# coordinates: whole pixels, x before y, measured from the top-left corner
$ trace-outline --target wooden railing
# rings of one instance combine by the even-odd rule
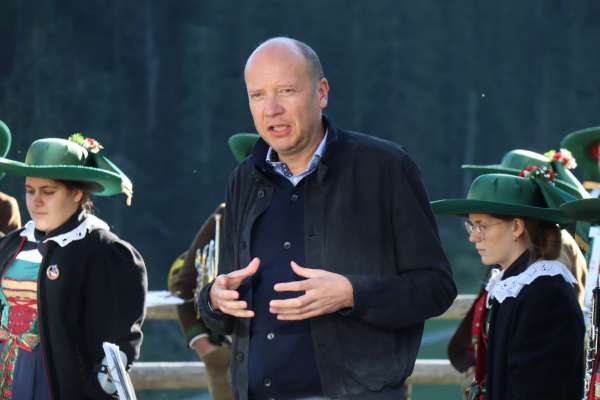
[[[189,389],[207,389],[206,373],[204,363],[200,362],[139,362],[134,364],[131,374],[132,381],[137,390]],[[406,382],[410,391],[410,386],[416,384],[460,384],[465,380],[465,376],[457,372],[450,364],[448,360],[440,359],[418,359],[413,373]],[[148,301],[146,318],[152,320],[177,320],[176,305],[179,301],[171,296],[166,292],[151,292]],[[443,314],[433,319],[442,320],[453,320],[462,319],[475,299],[475,295],[459,295],[449,309]]]

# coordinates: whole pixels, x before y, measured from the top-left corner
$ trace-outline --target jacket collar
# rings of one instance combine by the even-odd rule
[[[322,121],[325,131],[328,131],[325,150],[321,158],[316,172],[318,180],[321,181],[324,177],[328,168],[327,166],[328,162],[332,160],[336,152],[335,149],[340,140],[340,132],[333,124],[329,118],[324,115],[323,114]],[[264,173],[274,174],[273,168],[266,162],[266,158],[270,145],[260,137],[254,147],[250,157],[251,162],[253,163],[256,169]]]
[[[53,241],[63,247],[74,241],[82,239],[90,232],[97,229],[101,229],[110,230],[110,228],[104,221],[93,215],[87,215],[80,211],[78,211],[71,216],[65,223],[55,230],[48,232],[43,232],[36,229],[34,221],[27,222],[19,236],[26,237],[28,241],[45,243],[49,241]]]
[[[515,276],[523,272],[527,268],[530,263],[530,253],[526,250],[506,269],[502,277],[502,280]]]

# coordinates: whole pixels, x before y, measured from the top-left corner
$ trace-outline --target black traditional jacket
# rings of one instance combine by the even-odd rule
[[[522,288],[516,297],[508,297],[500,303],[496,298],[491,303],[487,365],[487,400],[526,400],[534,399],[557,400],[572,400],[581,399],[583,395],[583,371],[584,327],[583,316],[572,286],[560,275],[553,276],[540,276]],[[529,253],[526,252],[505,271],[501,283],[530,269]]]
[[[72,232],[57,242],[52,240],[45,241],[44,235],[27,225],[22,229],[12,232],[0,240],[0,268],[2,272],[14,256],[22,240],[21,232],[33,234],[39,242],[39,249],[43,256],[38,278],[38,316],[41,348],[52,400],[109,399],[113,398],[103,391],[98,383],[97,374],[104,355],[102,344],[106,340],[118,345],[127,356],[129,366],[138,357],[142,340],[141,326],[144,316],[144,306],[147,287],[146,269],[142,257],[132,246],[107,230],[91,224],[89,229],[81,229],[81,222],[75,214],[61,227],[46,237],[56,237],[67,232]],[[59,277],[49,278],[47,271],[53,265]]]
[[[401,397],[403,383],[413,370],[425,319],[444,313],[457,295],[449,264],[440,244],[436,224],[431,212],[428,199],[416,166],[402,147],[391,142],[362,134],[337,129],[328,123],[327,147],[316,171],[304,179],[304,225],[305,263],[307,267],[323,269],[342,274],[351,281],[354,292],[354,305],[352,309],[311,319],[311,332],[324,395],[331,398],[396,399]],[[219,273],[226,273],[246,266],[249,262],[253,227],[259,216],[269,207],[273,191],[272,173],[265,161],[268,146],[262,139],[257,142],[253,154],[238,166],[231,175],[226,202],[224,235]],[[222,333],[233,334],[231,374],[236,399],[247,399],[249,334],[250,320],[233,318],[211,310],[208,303],[209,284],[203,290],[199,305],[204,320],[210,328]],[[244,282],[241,290],[252,305],[251,282]]]

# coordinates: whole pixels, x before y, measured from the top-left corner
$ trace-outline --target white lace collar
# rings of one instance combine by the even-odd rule
[[[492,287],[489,293],[489,299],[496,299],[500,304],[506,299],[512,297],[516,298],[522,289],[539,277],[546,276],[562,276],[567,283],[576,284],[577,280],[563,263],[555,260],[540,260],[532,264],[519,274],[505,279],[498,282]]]
[[[49,241],[53,241],[63,248],[74,241],[82,239],[90,232],[97,229],[111,230],[108,224],[99,218],[93,215],[88,215],[77,227],[72,230],[62,234],[47,238],[43,242],[45,243]],[[35,222],[31,220],[25,224],[24,229],[19,236],[26,237],[28,241],[36,242],[37,241],[34,234],[35,226]]]

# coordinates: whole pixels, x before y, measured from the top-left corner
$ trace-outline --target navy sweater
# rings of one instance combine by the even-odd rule
[[[291,261],[304,265],[304,213],[303,180],[295,187],[286,179],[278,175],[274,176],[275,188],[270,206],[261,216],[253,227],[251,251],[253,257],[259,257],[261,261],[258,273],[252,278],[253,300],[252,308],[255,312],[250,329],[249,368],[249,397],[253,399],[280,399],[295,398],[321,394],[321,384],[315,360],[309,321],[279,321],[274,314],[269,313],[269,302],[273,299],[280,299],[296,297],[305,294],[301,292],[275,292],[273,288],[276,283],[305,279],[295,275],[290,266]],[[288,368],[292,361],[295,368]]]

